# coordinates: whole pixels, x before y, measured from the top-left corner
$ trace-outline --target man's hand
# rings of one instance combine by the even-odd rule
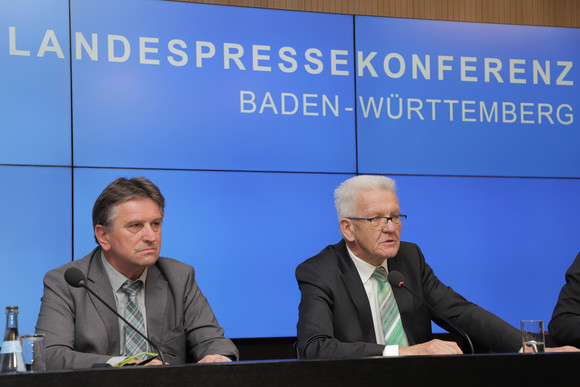
[[[550,347],[545,348],[545,351],[548,352],[580,352],[580,349],[577,348],[572,346],[563,346],[561,347],[556,347],[548,348]]]
[[[162,363],[160,359],[158,358],[152,360],[146,364],[144,365],[147,366],[157,366],[162,365]]]
[[[459,347],[455,342],[451,341],[444,341],[437,339],[435,339],[428,342],[407,347],[399,347],[399,355],[403,356],[422,355],[438,355],[461,354],[463,353]]]
[[[215,354],[211,355],[207,355],[198,362],[199,363],[213,363],[230,362],[231,360],[221,355]]]

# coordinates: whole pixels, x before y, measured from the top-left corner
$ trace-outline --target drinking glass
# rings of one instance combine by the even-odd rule
[[[521,326],[523,353],[541,353],[545,352],[545,347],[544,324],[543,320],[521,320]]]
[[[44,334],[29,334],[27,335],[21,335],[20,338],[22,346],[23,356],[27,371],[37,372],[46,370],[46,365],[44,349]]]

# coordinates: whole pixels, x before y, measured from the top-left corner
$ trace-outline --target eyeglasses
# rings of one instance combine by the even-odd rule
[[[383,217],[379,216],[370,218],[352,217],[347,217],[347,219],[356,220],[366,220],[371,227],[375,228],[384,225],[388,224],[389,221],[398,226],[404,224],[407,217],[407,215],[400,214],[398,215],[394,215],[390,217]]]

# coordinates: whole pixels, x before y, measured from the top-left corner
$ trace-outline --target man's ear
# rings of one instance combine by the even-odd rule
[[[108,232],[106,228],[103,225],[97,224],[94,231],[95,232],[95,236],[101,247],[104,251],[108,251],[110,248],[110,244],[108,238]]]
[[[350,220],[346,218],[341,218],[339,223],[341,232],[343,236],[347,242],[354,242],[355,240],[354,232],[353,227],[353,222]]]

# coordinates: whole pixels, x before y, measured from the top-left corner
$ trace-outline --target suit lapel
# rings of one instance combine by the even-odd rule
[[[148,268],[147,278],[145,288],[145,297],[148,337],[155,343],[160,346],[162,345],[162,334],[165,328],[164,325],[167,306],[167,298],[168,284],[156,264]]]
[[[101,248],[96,248],[93,253],[87,275],[88,283],[88,287],[106,302],[109,306],[116,307],[116,303],[110,281],[101,261]],[[120,338],[118,317],[111,311],[99,300],[93,295],[89,293],[89,297],[102,320],[107,330],[109,345],[109,354],[120,354]]]
[[[366,341],[371,342],[376,342],[376,338],[374,330],[374,326],[372,320],[372,315],[368,298],[358,272],[347,251],[346,244],[343,239],[339,245],[337,251],[339,269],[342,271],[342,280],[357,310],[358,316],[362,331]]]

